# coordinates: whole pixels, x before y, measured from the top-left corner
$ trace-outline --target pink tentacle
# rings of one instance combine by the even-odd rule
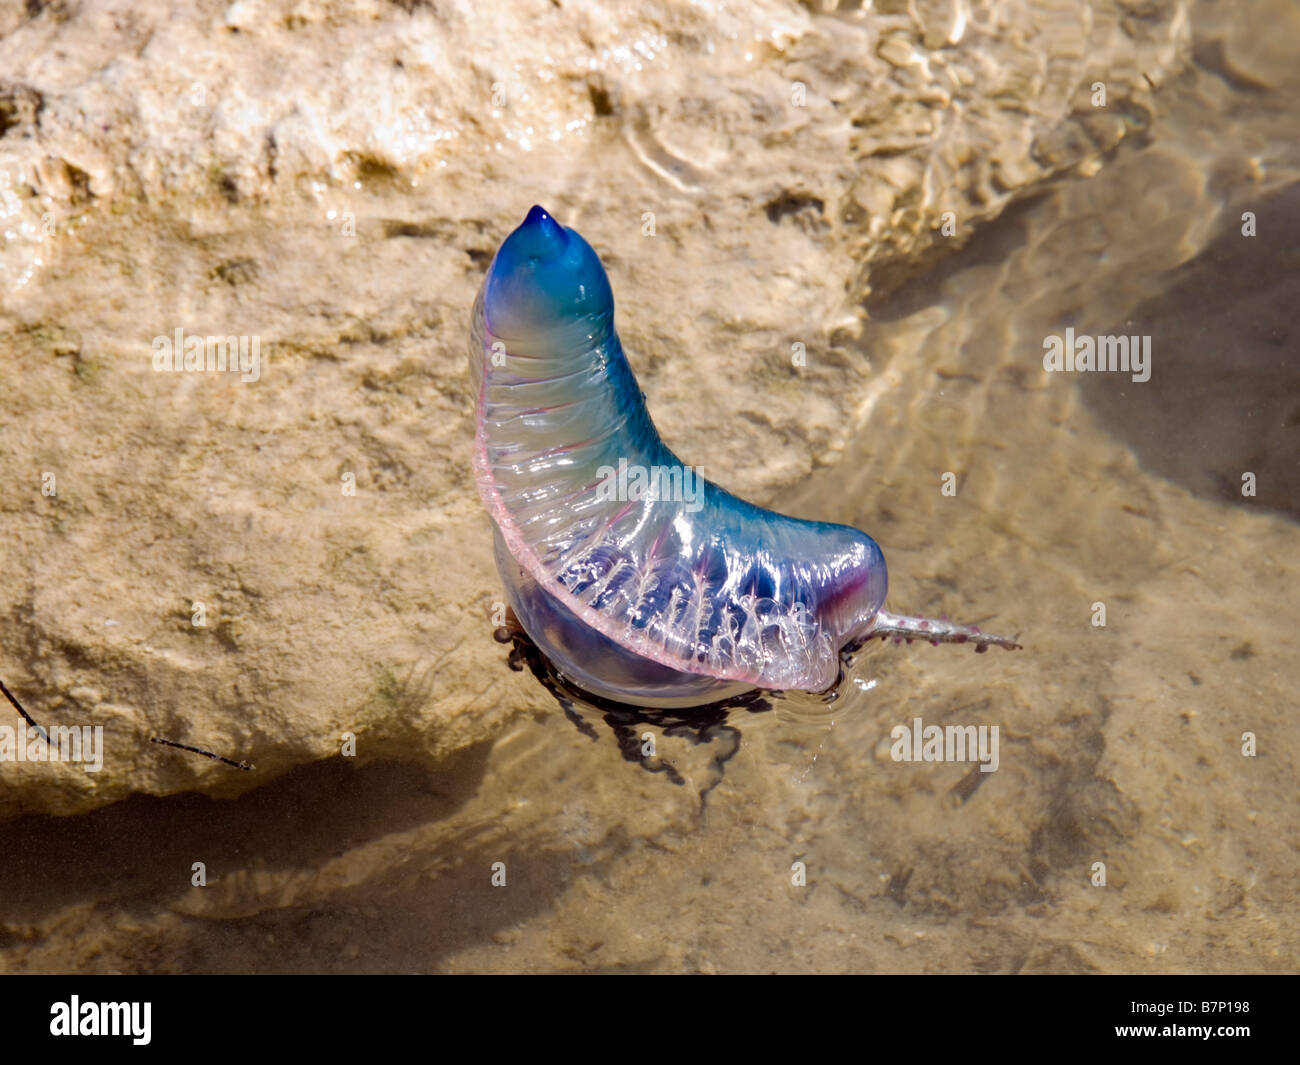
[[[1020,649],[1021,645],[1012,638],[982,632],[978,626],[957,624],[944,619],[933,619],[894,614],[881,609],[875,616],[868,638],[878,637],[886,639],[893,635],[896,643],[905,640],[910,643],[914,639],[924,639],[936,645],[944,642],[973,644],[977,653],[983,653],[991,646],[998,646],[1010,650]]]

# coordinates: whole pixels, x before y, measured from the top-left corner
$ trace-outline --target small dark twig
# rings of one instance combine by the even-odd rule
[[[201,748],[158,737],[151,737],[151,742],[195,753],[246,772],[250,772],[256,767],[244,761],[237,762],[225,757]]]
[[[35,722],[1,680],[0,682],[0,691],[30,726],[36,730],[48,744],[49,736],[45,729]]]
[[[256,767],[246,762],[237,762],[204,749],[153,736],[151,742],[195,753],[249,773]],[[36,723],[2,681],[0,679],[0,691],[14,708],[24,719],[28,725],[37,731],[46,742],[50,742],[49,735],[43,727]]]

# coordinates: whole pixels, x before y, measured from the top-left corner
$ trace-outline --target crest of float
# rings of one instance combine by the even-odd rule
[[[660,439],[616,334],[612,289],[598,257],[584,239],[536,205],[495,255],[474,307],[469,356],[477,410],[473,467],[482,499],[495,524],[497,561],[513,609],[530,638],[580,687],[622,702],[667,705],[707,702],[753,688],[823,691],[838,678],[840,652],[876,635],[1015,647],[1012,641],[944,621],[896,616],[883,610],[887,581],[883,554],[869,535],[848,526],[796,519],[754,506],[724,491],[677,458]]]

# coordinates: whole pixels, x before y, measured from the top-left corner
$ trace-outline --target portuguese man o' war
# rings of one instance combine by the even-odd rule
[[[839,680],[841,657],[874,637],[972,643],[980,652],[993,645],[1016,649],[1014,641],[942,620],[895,615],[883,609],[888,581],[882,551],[868,535],[849,526],[786,517],[736,498],[683,464],[660,440],[615,331],[612,288],[596,253],[582,237],[536,205],[497,250],[474,306],[469,361],[477,404],[473,465],[480,494],[495,524],[496,560],[511,606],[528,637],[574,685],[609,700],[646,706],[679,707],[715,702],[755,689],[825,691]]]

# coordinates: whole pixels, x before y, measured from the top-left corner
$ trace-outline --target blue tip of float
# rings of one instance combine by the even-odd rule
[[[563,251],[566,241],[566,232],[540,205],[534,205],[524,221],[510,238],[511,250],[515,255],[543,262],[553,259]]]

